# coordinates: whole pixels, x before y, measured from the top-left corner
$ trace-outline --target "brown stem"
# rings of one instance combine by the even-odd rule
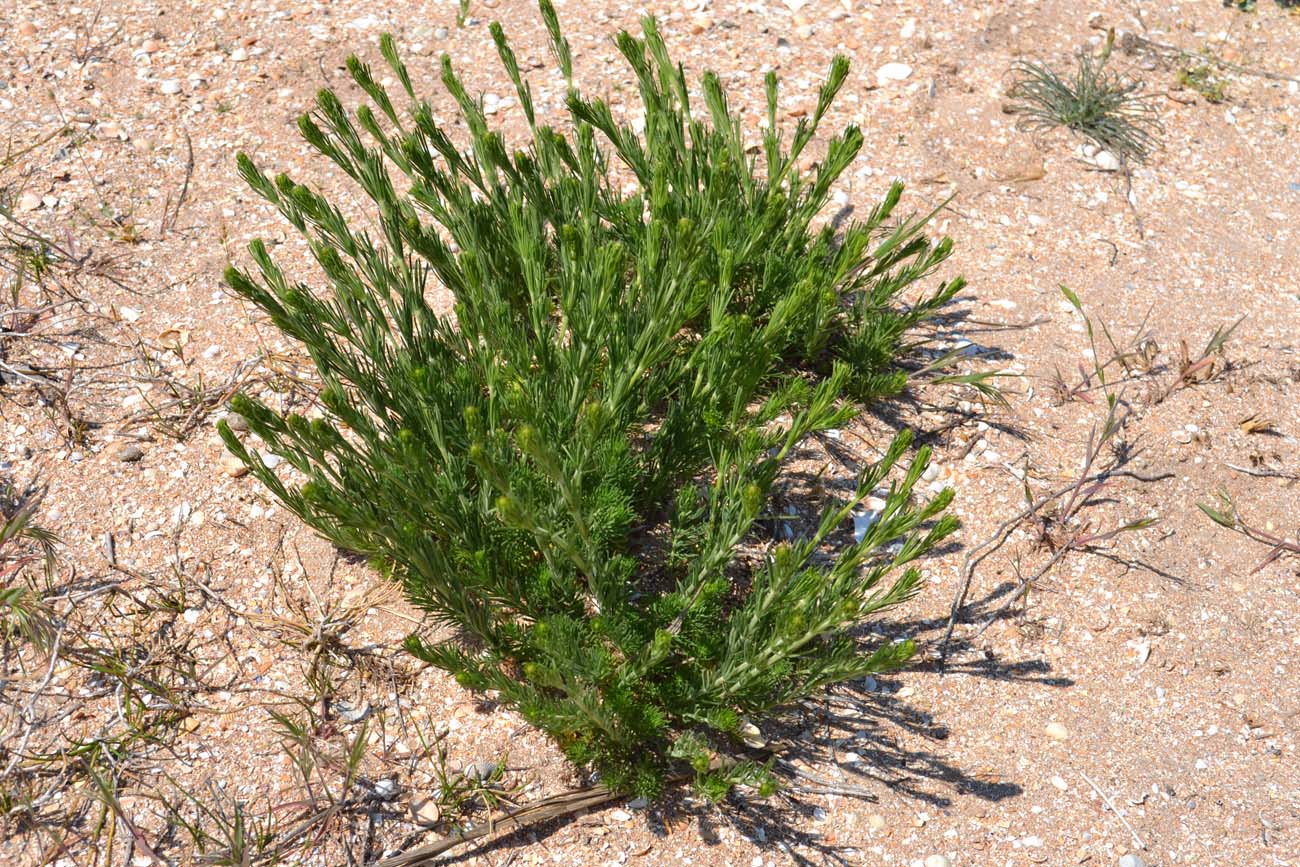
[[[489,816],[485,821],[445,837],[435,842],[377,862],[373,867],[408,867],[428,861],[457,846],[502,831],[515,831],[559,818],[563,818],[626,796],[623,792],[613,791],[603,786],[574,790],[540,800],[523,807],[497,811]]]

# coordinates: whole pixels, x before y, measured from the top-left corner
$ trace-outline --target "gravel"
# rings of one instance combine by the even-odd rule
[[[126,463],[131,463],[140,461],[144,455],[143,449],[138,445],[134,443],[126,443],[116,448],[113,452],[113,458],[118,461]]]

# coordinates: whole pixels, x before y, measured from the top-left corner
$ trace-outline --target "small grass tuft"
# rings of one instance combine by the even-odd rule
[[[1026,128],[1051,129],[1063,127],[1084,136],[1124,161],[1144,162],[1158,145],[1162,128],[1153,98],[1142,93],[1144,85],[1107,68],[1114,42],[1113,30],[1100,57],[1081,53],[1071,80],[1044,65],[1020,61],[1011,68],[1018,78],[1010,91],[1014,112],[1024,116]]]
[[[1228,101],[1228,82],[1220,75],[1216,65],[1210,57],[1190,59],[1178,72],[1178,84],[1183,88],[1193,90],[1211,104],[1218,104]]]

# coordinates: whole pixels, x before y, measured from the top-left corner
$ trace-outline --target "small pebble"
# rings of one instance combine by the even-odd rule
[[[150,38],[144,41],[141,46],[142,50],[149,54],[157,53],[163,46],[159,40]]]
[[[231,51],[229,56],[231,61],[236,62],[243,62],[249,59],[249,53],[244,47],[238,47]]]
[[[376,796],[382,800],[390,800],[398,794],[399,787],[396,781],[390,778],[385,778],[375,782],[373,790]]]
[[[854,537],[857,542],[861,542],[869,531],[880,519],[887,504],[885,500],[879,497],[869,496],[862,501],[861,506],[863,511],[853,514],[854,526]]]
[[[181,93],[182,86],[179,80],[173,79],[169,79],[162,82],[159,87],[160,92],[166,95],[175,95]]]
[[[913,70],[911,66],[907,64],[899,62],[892,62],[885,64],[878,69],[876,75],[878,82],[901,81],[906,79],[911,76]]]
[[[767,746],[761,732],[752,722],[742,719],[737,729],[737,733],[740,737],[743,743],[754,749],[762,749]]]
[[[19,35],[25,37],[29,37],[35,35],[37,32],[37,28],[32,21],[22,21],[18,26],[17,30]]]
[[[1118,157],[1107,150],[1099,150],[1093,158],[1097,167],[1101,170],[1111,172],[1118,171],[1121,167],[1121,163]]]
[[[887,822],[884,816],[878,813],[868,814],[866,821],[869,827],[876,831],[884,830],[887,826]]]
[[[333,709],[344,722],[351,723],[357,723],[362,721],[368,717],[371,712],[372,708],[368,702],[364,703],[359,707],[355,707],[346,702],[336,701],[332,703]]]
[[[1045,733],[1050,737],[1056,740],[1066,740],[1069,736],[1069,731],[1064,725],[1058,722],[1051,722],[1046,725],[1044,729]]]
[[[411,803],[411,811],[417,823],[426,827],[435,827],[442,821],[442,807],[435,798],[425,798]]]
[[[1146,867],[1145,863],[1140,857],[1135,854],[1130,853],[1121,857],[1118,862],[1118,867]]]
[[[468,779],[478,781],[489,780],[497,771],[498,767],[497,763],[490,761],[481,761],[466,765],[462,773]]]
[[[248,473],[248,467],[235,455],[228,452],[223,454],[220,460],[220,466],[223,473],[232,478],[240,478]]]
[[[18,201],[18,207],[20,211],[34,211],[40,208],[42,204],[42,200],[39,195],[30,191],[22,193]]]
[[[927,857],[924,862],[924,867],[951,867],[951,862],[946,856],[939,854],[935,854]]]
[[[114,459],[123,462],[132,463],[143,459],[144,453],[140,446],[134,443],[126,443],[117,448],[113,454]]]

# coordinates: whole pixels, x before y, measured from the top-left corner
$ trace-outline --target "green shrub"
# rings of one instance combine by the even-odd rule
[[[653,796],[668,778],[694,769],[703,790],[718,796],[736,782],[771,785],[761,761],[736,761],[753,723],[830,684],[898,666],[914,652],[908,640],[865,647],[856,626],[916,591],[919,573],[906,566],[955,530],[948,491],[921,505],[911,499],[928,452],[891,475],[910,444],[904,433],[860,476],[854,497],[828,505],[812,537],[766,545],[759,531],[774,483],[802,440],[851,419],[856,401],[898,392],[909,378],[899,362],[922,342],[913,330],[961,290],[957,280],[905,301],[900,294],[947,258],[952,243],[926,240],[924,218],[887,225],[902,192],[898,184],[862,223],[814,228],[835,182],[863,145],[855,126],[830,139],[814,171],[797,167],[848,71],[837,57],[815,107],[784,147],[776,122],[777,83],[767,76],[768,125],[759,152],[748,147],[716,76],[702,78],[704,122],[692,114],[687,83],[649,18],[639,39],[622,32],[616,44],[636,75],[645,111],[644,136],[616,122],[608,105],[568,88],[569,133],[542,126],[499,25],[491,30],[533,137],[527,149],[511,151],[444,58],[441,77],[463,117],[470,149],[460,151],[415,92],[388,36],[382,53],[412,105],[401,115],[365,63],[349,60],[351,75],[372,101],[350,115],[329,90],[299,126],[306,140],[355,180],[373,202],[374,232],[356,230],[322,195],[283,175],[271,180],[241,154],[241,172],[306,238],[330,285],[327,294],[290,281],[259,241],[250,246],[259,276],[231,268],[227,283],[307,348],[323,380],[322,418],[282,417],[248,397],[233,402],[254,433],[309,480],[291,489],[223,425],[227,446],[299,517],[337,545],[365,555],[403,585],[411,600],[449,628],[447,640],[408,639],[409,650],[475,689],[492,691],[614,788]],[[860,541],[845,531],[854,507],[888,483],[887,507]],[[541,2],[556,59],[572,83],[570,55],[548,0]],[[454,318],[435,315],[425,296],[437,284],[453,293]],[[410,182],[400,193],[389,177],[394,168]]]

